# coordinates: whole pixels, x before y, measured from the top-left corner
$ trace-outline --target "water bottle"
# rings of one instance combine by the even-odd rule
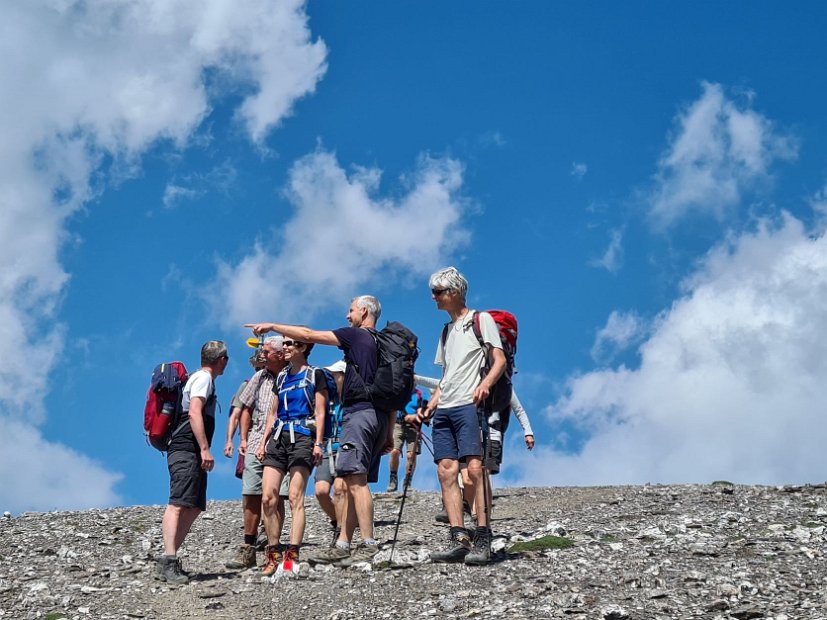
[[[161,415],[168,416],[172,416],[174,413],[175,407],[174,403],[170,402],[165,402],[162,407]]]

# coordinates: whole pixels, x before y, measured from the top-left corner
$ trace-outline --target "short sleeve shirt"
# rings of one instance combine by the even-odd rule
[[[443,347],[441,334],[438,344],[435,363],[444,369],[443,377],[439,383],[440,391],[438,407],[443,408],[467,405],[473,403],[473,394],[481,379],[480,372],[485,364],[489,348],[503,349],[498,329],[492,317],[486,312],[479,312],[480,331],[486,348],[481,347],[473,329],[474,311],[470,309],[462,318],[448,325],[446,341]]]
[[[248,383],[239,397],[239,405],[251,408],[251,424],[247,440],[247,450],[253,453],[257,450],[263,438],[266,419],[272,407],[274,399],[273,388],[275,381],[275,376],[269,370],[263,369],[258,371]]]
[[[365,396],[363,386],[372,384],[377,366],[377,352],[376,345],[373,335],[365,328],[344,327],[333,331],[340,343],[339,348],[344,352],[344,356],[347,363],[343,386],[343,404],[346,412],[357,411],[373,407],[372,403]]]
[[[211,445],[216,425],[215,416],[216,399],[214,397],[214,382],[211,374],[201,368],[190,376],[183,390],[182,407],[184,419],[179,431],[174,432],[168,451],[179,450],[186,450],[196,452],[200,452],[197,442],[188,419],[188,414],[192,399],[199,397],[204,399],[205,403],[202,411],[203,423],[208,445]]]

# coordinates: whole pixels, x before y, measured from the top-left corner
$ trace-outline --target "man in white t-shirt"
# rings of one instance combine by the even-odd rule
[[[226,344],[221,341],[209,341],[201,348],[201,368],[190,375],[183,391],[182,407],[183,415],[181,423],[173,432],[167,454],[168,466],[170,477],[170,497],[162,522],[162,532],[164,544],[164,554],[157,559],[155,577],[159,580],[177,584],[189,582],[189,577],[183,571],[177,553],[197,516],[206,509],[207,473],[214,468],[214,458],[210,450],[211,443],[215,429],[215,409],[216,401],[214,380],[224,372],[229,359]]]
[[[497,327],[489,313],[472,311],[466,306],[467,280],[452,266],[433,273],[428,284],[438,309],[446,311],[451,319],[438,343],[435,363],[443,367],[443,375],[422,417],[427,419],[433,416],[432,435],[434,456],[450,526],[450,541],[448,549],[430,554],[433,562],[463,562],[475,565],[487,564],[490,559],[491,532],[488,521],[488,508],[477,510],[477,527],[473,536],[465,529],[461,494],[457,479],[461,463],[465,464],[476,491],[475,506],[486,506],[482,461],[482,405],[507,364]],[[477,320],[483,345],[482,347],[473,328]],[[491,367],[483,379],[483,367]]]

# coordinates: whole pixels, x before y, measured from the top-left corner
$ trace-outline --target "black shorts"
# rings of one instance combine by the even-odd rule
[[[309,473],[313,468],[313,454],[314,440],[309,436],[295,433],[295,443],[290,443],[290,434],[289,429],[283,429],[277,441],[272,438],[268,441],[263,462],[264,466],[278,469],[285,473],[290,471],[295,467],[305,467]]]
[[[502,463],[503,453],[503,444],[499,441],[489,441],[487,443],[487,452],[485,462],[485,466],[490,474],[498,474]]]
[[[170,476],[170,487],[169,504],[186,508],[198,508],[203,511],[206,509],[207,472],[201,468],[201,459],[199,454],[184,450],[175,450],[167,453],[168,468]]]

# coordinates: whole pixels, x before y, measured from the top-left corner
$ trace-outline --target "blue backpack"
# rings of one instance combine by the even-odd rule
[[[331,372],[324,368],[319,369],[308,365],[301,380],[285,390],[282,389],[288,374],[287,369],[282,370],[276,379],[277,398],[281,399],[286,392],[297,389],[302,389],[306,398],[307,414],[290,422],[297,422],[313,434],[315,430],[315,385],[313,380],[316,370],[321,370],[324,376],[328,394],[328,410],[325,421],[324,438],[329,439],[335,435],[338,440],[338,433],[341,422],[341,409],[339,395],[335,381]]]

